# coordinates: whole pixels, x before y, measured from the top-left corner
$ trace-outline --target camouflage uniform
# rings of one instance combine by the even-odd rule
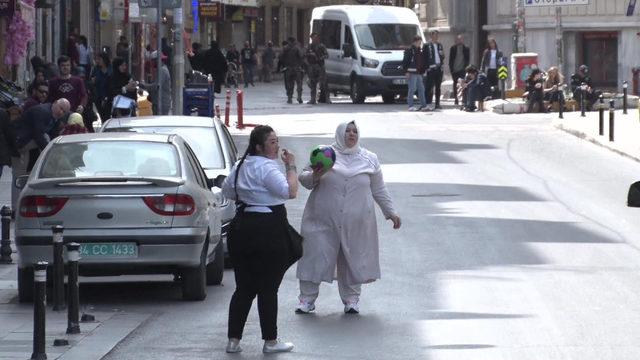
[[[321,94],[325,94],[325,102],[330,103],[324,61],[329,57],[325,46],[321,43],[315,44],[311,43],[307,49],[305,56],[308,67],[307,71],[309,79],[309,84],[311,91],[311,98],[309,103],[315,104],[317,99],[317,86],[319,83]]]
[[[284,68],[284,76],[286,93],[288,98],[287,102],[292,104],[292,98],[295,84],[297,91],[297,99],[299,103],[302,103],[302,85],[304,74],[303,70],[304,62],[304,54],[303,49],[293,42],[290,42],[284,49],[281,55],[280,62],[280,66]]]

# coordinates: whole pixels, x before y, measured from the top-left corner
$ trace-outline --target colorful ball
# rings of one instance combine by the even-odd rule
[[[336,159],[336,155],[334,150],[331,146],[319,145],[311,152],[310,159],[311,167],[316,168],[318,167],[325,170],[328,170],[332,168],[334,164]]]

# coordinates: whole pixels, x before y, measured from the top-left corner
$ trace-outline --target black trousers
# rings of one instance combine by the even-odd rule
[[[459,100],[462,100],[458,98],[458,80],[460,79],[464,79],[466,74],[464,70],[459,72],[454,72],[452,73],[453,85],[453,93],[455,101],[455,105],[459,105]]]
[[[435,69],[433,70],[428,70],[425,80],[426,103],[430,105],[433,101],[434,89],[435,87],[435,105],[438,106],[440,105],[441,85],[443,77],[443,73],[442,69]]]
[[[544,108],[544,104],[543,102],[544,96],[541,91],[536,91],[536,92],[529,94],[527,101],[527,112],[529,113],[534,112],[534,108],[536,104],[538,107],[538,112],[546,112],[546,109]]]
[[[256,213],[246,212],[238,215],[234,220],[228,242],[229,250],[234,267],[236,287],[229,306],[228,337],[241,339],[246,321],[254,300],[257,296],[258,309],[262,338],[266,340],[277,340],[278,290],[287,268],[288,250],[286,239],[288,235],[280,217],[273,213]]]
[[[497,69],[487,69],[487,79],[490,87],[493,87],[493,91],[491,91],[491,97],[495,99],[499,97],[498,78],[497,73]]]

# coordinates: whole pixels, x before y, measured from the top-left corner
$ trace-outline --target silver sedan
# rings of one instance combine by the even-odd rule
[[[128,132],[178,134],[187,141],[200,161],[208,178],[215,179],[221,176],[228,176],[238,157],[237,149],[232,138],[224,124],[219,120],[205,117],[181,116],[169,115],[171,116],[158,116],[123,118],[110,119],[103,124],[100,132]],[[222,204],[222,236],[226,255],[226,234],[231,221],[235,215],[235,205],[223,197],[219,188],[213,188],[212,190]],[[225,258],[226,264],[230,264],[229,258]]]
[[[46,147],[28,177],[20,177],[15,184],[22,188],[16,220],[16,244],[19,256],[18,277],[19,301],[30,301],[33,296],[33,264],[40,260],[52,261],[52,226],[64,225],[64,241],[81,243],[80,274],[86,276],[165,273],[174,274],[182,278],[183,297],[187,300],[201,300],[206,298],[206,284],[219,284],[222,280],[224,265],[221,237],[221,204],[210,190],[215,184],[208,178],[190,146],[178,135],[169,135],[124,133],[103,133],[62,136],[57,138]]]

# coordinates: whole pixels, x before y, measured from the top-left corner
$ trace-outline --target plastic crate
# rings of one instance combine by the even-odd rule
[[[199,116],[204,116],[213,117],[214,113],[214,102],[215,96],[212,87],[207,84],[188,84],[183,89],[183,115],[189,115],[196,114]]]

